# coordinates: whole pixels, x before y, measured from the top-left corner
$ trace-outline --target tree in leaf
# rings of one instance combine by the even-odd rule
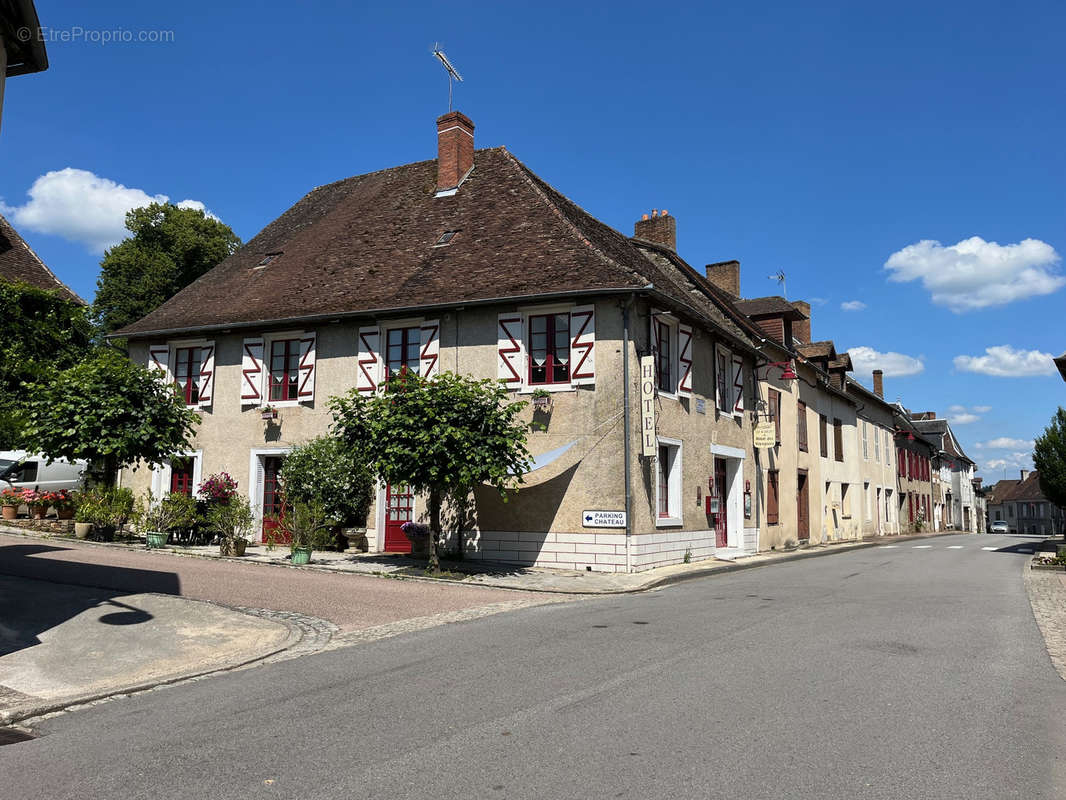
[[[1059,407],[1042,436],[1036,438],[1032,456],[1035,469],[1038,471],[1041,490],[1048,500],[1060,508],[1066,508],[1066,409]]]
[[[44,382],[54,373],[72,366],[87,355],[91,348],[93,331],[86,308],[61,296],[57,291],[40,289],[24,283],[0,281],[0,450],[21,448],[19,430],[23,407],[30,396],[28,386],[34,383]]]
[[[320,436],[294,448],[287,453],[281,469],[281,474],[286,500],[311,504],[318,503],[333,524],[343,526],[365,526],[374,481],[373,476],[365,465],[341,439],[333,436]]]
[[[107,483],[112,481],[119,467],[142,462],[150,466],[160,465],[176,454],[190,449],[192,434],[200,417],[185,406],[174,385],[164,383],[142,366],[133,363],[114,349],[101,348],[90,358],[51,377],[48,381],[34,385],[24,411],[24,438],[26,449],[53,457],[88,460]]]
[[[103,331],[110,333],[140,319],[215,266],[238,248],[242,242],[227,225],[197,209],[181,208],[169,203],[153,203],[148,206],[128,211],[125,224],[131,235],[106,252],[102,261],[94,307]]]
[[[334,417],[333,430],[380,479],[391,485],[408,485],[413,491],[428,495],[431,530],[429,568],[440,571],[436,545],[441,532],[441,509],[445,497],[466,495],[482,482],[496,488],[506,501],[507,491],[518,486],[531,458],[525,444],[532,425],[518,419],[526,402],[508,402],[508,392],[499,382],[446,373],[430,380],[411,373],[392,378],[382,393],[366,397],[355,390],[329,401]]]

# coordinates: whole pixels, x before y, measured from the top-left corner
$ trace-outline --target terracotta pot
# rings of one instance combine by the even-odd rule
[[[13,505],[2,505],[2,518],[5,520],[13,520],[17,518],[17,506]]]
[[[31,515],[32,519],[37,520],[43,520],[47,509],[42,507],[32,507],[31,510]]]
[[[64,509],[59,509],[57,512],[57,518],[60,520],[68,520],[73,519],[74,513],[74,508],[66,508]]]

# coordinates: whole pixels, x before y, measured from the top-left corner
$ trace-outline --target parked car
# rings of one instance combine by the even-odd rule
[[[12,487],[41,491],[76,490],[83,488],[87,462],[82,460],[72,462],[65,459],[57,459],[49,464],[46,456],[39,454],[29,454],[24,451],[0,451],[0,489]]]
[[[989,527],[989,533],[998,533],[1005,534],[1009,533],[1009,528],[1008,523],[1004,520],[996,520],[991,523]]]

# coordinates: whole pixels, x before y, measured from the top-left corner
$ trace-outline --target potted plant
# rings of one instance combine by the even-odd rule
[[[289,539],[292,551],[291,560],[294,565],[301,565],[309,563],[313,549],[323,549],[333,544],[333,535],[329,528],[329,521],[320,502],[309,503],[297,501],[287,506],[286,513],[269,518],[275,523],[277,532]]]
[[[210,476],[201,483],[197,491],[197,497],[209,506],[215,504],[224,504],[238,496],[238,484],[227,472],[220,472]]]
[[[76,539],[87,539],[91,532],[98,513],[96,506],[96,494],[91,491],[76,492],[72,497],[74,509],[74,527]]]
[[[244,556],[249,538],[254,529],[254,517],[248,500],[237,493],[226,502],[212,504],[208,509],[206,516],[207,527],[218,535],[221,556]]]
[[[138,502],[135,516],[137,527],[145,533],[147,548],[159,548],[164,546],[171,531],[187,528],[194,524],[196,517],[196,504],[193,498],[182,493],[174,492],[156,501],[149,490]]]
[[[52,493],[52,498],[51,502],[52,506],[56,511],[58,520],[69,520],[73,517],[74,511],[74,502],[72,493],[68,490],[64,489]]]
[[[111,541],[116,531],[126,523],[133,511],[135,499],[132,490],[127,488],[97,487],[85,492],[88,510],[88,520],[92,525],[94,534],[105,541]]]
[[[429,553],[429,540],[432,532],[430,526],[412,521],[409,521],[401,525],[401,530],[411,543],[412,547],[412,556],[417,557],[428,557]]]
[[[276,420],[278,417],[278,408],[268,404],[260,408],[261,418],[262,420],[267,421]]]
[[[553,394],[547,390],[539,387],[532,392],[533,407],[535,411],[542,411],[549,414],[552,409],[553,403]]]
[[[23,489],[11,487],[0,490],[0,508],[2,508],[2,518],[5,520],[13,520],[17,518],[18,507],[23,503]]]
[[[23,501],[28,507],[32,519],[37,520],[43,520],[46,512],[49,506],[49,493],[32,490],[23,490]]]

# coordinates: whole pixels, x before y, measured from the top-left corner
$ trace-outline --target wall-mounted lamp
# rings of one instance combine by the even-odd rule
[[[798,378],[791,361],[773,362],[764,365],[768,371],[763,376],[762,380],[768,380],[768,373],[770,368],[777,368],[781,369],[780,379],[786,381],[790,381]]]

